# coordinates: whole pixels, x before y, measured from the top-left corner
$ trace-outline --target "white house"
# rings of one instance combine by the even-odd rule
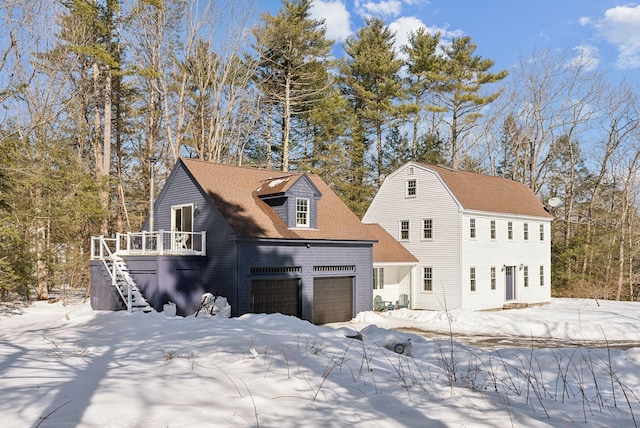
[[[445,167],[409,162],[387,177],[363,218],[364,223],[378,223],[419,260],[411,275],[411,308],[437,310],[461,308],[475,310],[501,308],[511,304],[534,304],[548,302],[550,298],[550,226],[552,218],[541,202],[527,186],[507,179],[466,172]]]

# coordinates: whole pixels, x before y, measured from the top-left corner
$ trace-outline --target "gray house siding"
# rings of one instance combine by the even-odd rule
[[[309,199],[309,227],[314,229],[318,227],[317,220],[317,199],[319,196],[306,179],[301,178],[291,187],[287,193],[289,197],[290,201],[288,205],[288,219],[291,219],[288,223],[289,227],[296,227],[296,198],[305,198]]]
[[[352,292],[347,295],[353,306],[352,315],[372,308],[372,276],[373,242],[366,240],[261,239],[237,237],[230,225],[231,221],[251,228],[252,219],[243,206],[231,206],[225,218],[217,208],[221,195],[207,195],[181,161],[177,163],[154,204],[154,231],[172,231],[172,206],[193,205],[193,232],[206,231],[206,256],[125,256],[130,272],[148,302],[158,311],[163,310],[163,305],[170,301],[176,304],[179,315],[190,315],[198,310],[203,293],[208,292],[227,298],[232,308],[232,317],[252,312],[252,280],[299,279],[299,316],[310,321],[314,321],[314,278],[344,278],[339,281],[323,281],[323,293],[342,303],[347,301],[337,292],[339,286],[348,291],[349,278],[353,281]],[[275,212],[295,227],[297,197],[309,198],[310,229],[318,229],[317,211],[320,195],[318,189],[306,177],[299,180],[282,196],[274,195],[274,199],[265,198],[265,202],[272,203]],[[109,289],[109,284],[100,284],[100,262],[91,262],[92,294],[96,294],[96,305],[113,310],[123,307]],[[93,291],[94,283],[101,290]],[[142,228],[148,230],[148,221]],[[217,201],[215,206],[211,198]]]
[[[372,306],[372,245],[368,243],[316,243],[298,242],[274,243],[238,242],[238,289],[237,310],[239,314],[251,312],[251,280],[256,279],[275,279],[296,278],[300,279],[301,289],[300,313],[302,319],[313,320],[313,278],[338,277],[354,277],[353,316],[361,311],[370,310]],[[260,268],[273,268],[273,273],[268,273]],[[288,271],[279,268],[300,268]]]

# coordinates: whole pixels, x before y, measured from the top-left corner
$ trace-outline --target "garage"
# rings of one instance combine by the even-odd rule
[[[300,317],[300,300],[299,279],[271,279],[267,280],[251,280],[251,291],[252,313],[278,313]]]
[[[321,278],[314,278],[313,303],[313,324],[319,324],[347,321],[353,319],[353,277],[325,277]]]

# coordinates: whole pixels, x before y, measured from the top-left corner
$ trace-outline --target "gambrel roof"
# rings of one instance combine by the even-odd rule
[[[375,239],[365,226],[319,176],[312,174],[295,173],[234,166],[182,158],[179,161],[224,218],[227,223],[238,237],[269,239],[285,239],[375,241]],[[284,193],[303,177],[305,177],[320,195],[317,204],[317,228],[289,228],[273,209],[260,198],[266,194]]]
[[[415,162],[416,166],[431,170],[437,174],[445,185],[465,210],[470,210],[547,218],[554,218],[551,214],[546,211],[543,204],[529,187],[523,184],[504,178],[463,171],[446,167],[423,164]]]

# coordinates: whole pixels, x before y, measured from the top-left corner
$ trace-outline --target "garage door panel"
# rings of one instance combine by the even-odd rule
[[[280,279],[276,280],[251,280],[252,313],[279,313],[287,315],[300,316],[299,305],[299,279]]]
[[[313,303],[314,311],[313,322],[316,324],[323,324],[333,322],[339,322],[351,320],[353,316],[353,277],[326,277],[324,278],[314,278],[314,296]]]

